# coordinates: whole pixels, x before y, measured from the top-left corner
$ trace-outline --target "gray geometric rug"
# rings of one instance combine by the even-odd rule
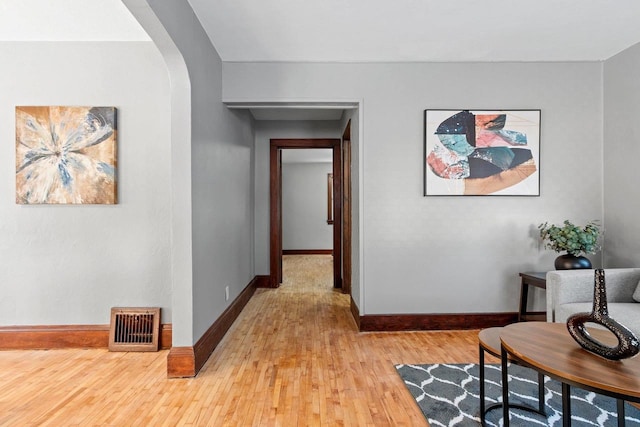
[[[463,427],[480,425],[479,406],[479,364],[428,364],[426,365],[397,365],[396,369],[408,389],[413,396],[431,426]],[[571,387],[572,427],[595,426],[617,427],[617,411],[615,399],[584,390],[577,387]],[[511,408],[510,426],[562,426],[561,384],[545,376],[545,399],[547,419],[537,414]],[[526,404],[537,408],[537,373],[530,369],[511,364],[509,368],[509,381],[510,403]],[[502,401],[501,394],[501,371],[499,365],[485,364],[485,384],[486,405]],[[626,403],[625,408],[626,425],[630,427],[640,427],[640,410]],[[487,413],[486,422],[488,426],[502,426],[502,408],[497,408]]]

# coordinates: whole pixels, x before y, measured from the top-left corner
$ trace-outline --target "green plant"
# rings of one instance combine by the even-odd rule
[[[582,228],[573,224],[566,219],[563,226],[550,225],[546,222],[538,226],[540,232],[540,236],[544,243],[544,247],[559,252],[565,251],[573,255],[578,256],[582,253],[595,254],[600,248],[600,238],[601,234],[599,222],[595,221],[591,221]]]

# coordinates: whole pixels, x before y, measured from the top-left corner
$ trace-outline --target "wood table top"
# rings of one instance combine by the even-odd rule
[[[500,339],[500,335],[503,330],[503,327],[492,327],[481,330],[478,335],[479,343],[487,352],[496,357],[501,357],[500,350],[501,343]]]
[[[546,280],[546,276],[547,272],[521,272],[518,274],[522,277],[524,276],[537,279],[540,280]]]
[[[585,350],[570,336],[565,323],[525,322],[512,324],[504,327],[500,333],[501,343],[511,355],[536,369],[565,383],[615,396],[624,396],[627,400],[640,401],[640,357],[614,361],[608,360]],[[596,339],[609,345],[616,345],[615,339],[610,332],[596,329],[589,329],[590,334]]]

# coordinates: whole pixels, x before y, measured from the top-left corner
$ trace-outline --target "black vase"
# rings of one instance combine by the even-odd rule
[[[569,317],[567,321],[567,327],[570,334],[579,345],[585,349],[607,359],[614,360],[619,360],[632,357],[636,355],[640,352],[640,343],[635,335],[628,328],[609,317],[606,293],[605,275],[602,269],[595,270],[594,287],[593,309],[591,313],[578,313]],[[598,324],[603,326],[611,332],[618,339],[618,345],[614,347],[606,345],[594,339],[585,329],[585,324],[588,322]]]
[[[592,265],[589,259],[583,256],[577,256],[567,253],[568,254],[561,255],[556,258],[554,265],[556,270],[584,269],[591,269]]]

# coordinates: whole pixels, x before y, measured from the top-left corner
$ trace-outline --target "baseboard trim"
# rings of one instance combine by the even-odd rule
[[[283,250],[282,253],[284,255],[333,255],[333,250],[331,249],[290,249],[288,250]]]
[[[167,376],[170,378],[176,378],[193,377],[197,375],[233,323],[252,296],[257,288],[257,284],[265,280],[260,276],[256,276],[212,325],[208,329],[196,343],[193,347],[172,347],[167,358]]]
[[[364,332],[379,331],[399,331],[422,330],[456,330],[481,329],[490,327],[503,326],[517,321],[517,313],[513,312],[508,312],[504,313],[466,313],[444,314],[408,314],[386,315],[368,315],[360,316],[359,326],[359,330]]]
[[[27,325],[23,326],[0,326],[0,350],[38,350],[80,348],[108,348],[109,334],[109,325]],[[172,335],[172,324],[161,324],[159,348],[164,349],[171,349]]]
[[[352,296],[350,296],[350,310],[357,326],[358,330],[361,330],[361,318],[359,313],[359,309]]]
[[[164,350],[172,348],[172,324],[161,324],[160,329],[160,337],[159,348]]]
[[[259,275],[254,278],[256,288],[269,288],[271,287],[270,282],[270,276],[268,275]]]
[[[167,378],[173,378],[192,377],[196,375],[195,358],[194,347],[172,347],[167,357]]]

